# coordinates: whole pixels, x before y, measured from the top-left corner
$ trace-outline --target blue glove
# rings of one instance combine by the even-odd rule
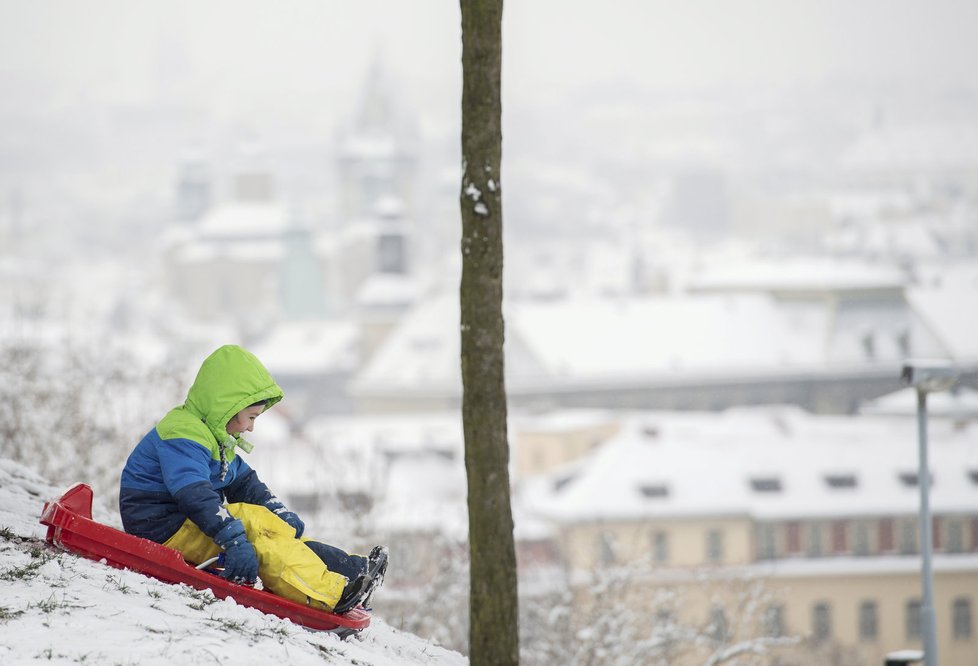
[[[265,507],[269,509],[285,522],[295,529],[297,538],[301,537],[304,531],[304,522],[293,512],[287,509],[277,497],[273,496],[265,503]]]
[[[254,583],[258,575],[258,560],[256,552],[251,543],[247,540],[242,522],[238,520],[229,521],[215,536],[214,540],[225,552],[225,562],[222,577],[237,583]]]
[[[300,538],[304,530],[304,522],[293,512],[284,509],[279,512],[276,512],[276,515],[296,530],[296,538]]]

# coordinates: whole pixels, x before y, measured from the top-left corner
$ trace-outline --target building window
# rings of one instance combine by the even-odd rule
[[[900,554],[913,554],[917,552],[917,538],[915,521],[911,519],[905,519],[900,522]]]
[[[384,233],[379,236],[377,248],[378,271],[382,273],[395,274],[405,274],[407,270],[405,240],[403,235],[395,233]]]
[[[763,631],[767,636],[776,638],[783,637],[785,633],[784,612],[784,607],[781,605],[772,605],[767,608],[762,615]]]
[[[906,638],[909,640],[920,640],[922,636],[921,602],[918,600],[911,600],[906,605],[905,616],[906,628]]]
[[[853,489],[858,487],[858,481],[855,474],[829,474],[825,476],[825,482],[830,488],[837,489]]]
[[[802,552],[801,537],[801,527],[800,523],[794,521],[788,523],[786,527],[786,548],[788,554],[799,554]]]
[[[750,479],[750,484],[753,491],[760,493],[777,493],[782,491],[782,484],[780,479],[776,477],[759,477]]]
[[[946,551],[949,553],[960,553],[964,552],[965,532],[965,526],[960,519],[949,519],[947,522],[947,528]]]
[[[963,640],[970,639],[972,635],[972,622],[971,603],[970,598],[960,597],[953,600],[952,611],[952,618],[953,636],[955,640]]]
[[[821,523],[811,523],[808,527],[807,552],[808,556],[813,557],[820,557],[823,553],[823,531]]]
[[[909,488],[917,487],[919,483],[919,476],[917,472],[908,471],[906,472],[902,472],[898,474],[898,478],[901,484]],[[935,482],[933,474],[928,475],[929,486],[933,486]]]
[[[869,642],[877,640],[878,635],[878,609],[876,601],[863,601],[859,607],[859,634],[860,640]]]
[[[812,629],[813,639],[817,642],[823,642],[827,640],[831,637],[831,615],[829,603],[821,602],[815,605],[813,609],[813,625]]]
[[[758,526],[758,555],[760,559],[773,559],[777,557],[777,550],[776,527],[772,524],[762,524]]]
[[[669,490],[667,485],[663,484],[643,484],[639,486],[639,491],[642,496],[648,498],[667,498],[669,495]]]
[[[882,553],[889,553],[894,551],[894,520],[887,518],[879,520],[879,551]]]
[[[849,553],[847,526],[846,521],[835,521],[832,525],[832,551],[835,555]]]
[[[657,563],[663,563],[669,561],[669,547],[668,534],[663,531],[655,531],[652,536],[652,551],[653,561]]]
[[[706,546],[706,558],[709,563],[722,563],[724,555],[723,531],[716,529],[707,531]]]
[[[853,551],[856,556],[867,556],[871,554],[870,535],[870,525],[865,521],[858,521],[853,524]]]

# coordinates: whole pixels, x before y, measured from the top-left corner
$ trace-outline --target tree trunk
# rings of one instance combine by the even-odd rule
[[[460,291],[461,327],[462,410],[468,490],[469,535],[471,559],[470,600],[470,664],[498,666],[518,663],[518,610],[515,553],[508,470],[507,413],[504,379],[502,296],[502,214],[500,176],[501,146],[501,34],[502,0],[460,0],[463,44],[462,143],[463,173],[460,196],[462,227],[462,273]]]

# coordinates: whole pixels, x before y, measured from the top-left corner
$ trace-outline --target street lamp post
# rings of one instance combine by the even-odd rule
[[[907,360],[903,367],[902,379],[917,390],[918,451],[918,483],[920,491],[920,505],[919,514],[922,567],[921,571],[923,594],[921,609],[921,625],[925,666],[938,666],[935,610],[934,612],[932,558],[933,540],[931,515],[929,506],[930,474],[928,460],[927,431],[927,394],[946,390],[952,387],[957,380],[957,373],[948,360]]]

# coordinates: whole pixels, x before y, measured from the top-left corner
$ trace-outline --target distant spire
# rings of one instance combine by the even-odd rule
[[[341,215],[348,219],[369,217],[374,215],[380,202],[391,197],[396,198],[408,212],[412,206],[412,193],[417,147],[417,134],[414,120],[406,110],[403,97],[399,95],[396,78],[388,67],[382,49],[378,47],[374,51],[366,73],[364,85],[352,117],[345,127],[338,128],[338,168],[340,183]]]
[[[365,86],[361,95],[356,121],[356,129],[360,132],[372,133],[377,132],[392,132],[395,124],[395,115],[393,107],[393,81],[385,63],[385,58],[382,47],[378,46],[374,50],[366,75]]]

